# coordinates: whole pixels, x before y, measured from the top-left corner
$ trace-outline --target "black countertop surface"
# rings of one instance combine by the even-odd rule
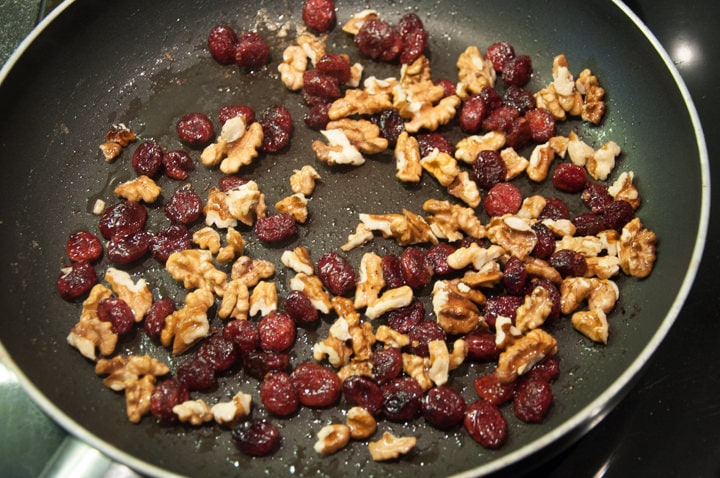
[[[634,387],[611,413],[583,438],[548,462],[540,463],[538,457],[532,457],[511,471],[512,476],[595,476],[599,477],[656,476],[708,477],[720,475],[720,313],[720,272],[720,237],[717,233],[719,216],[713,207],[705,252],[694,287],[668,336],[652,359]],[[720,13],[720,4],[714,0],[687,2],[642,0],[626,2],[648,26],[669,53],[688,87],[702,122],[707,142],[711,167],[711,184],[718,185],[718,168],[712,166],[720,160],[720,45],[715,33]],[[4,413],[0,417],[0,476],[15,477],[53,476],[53,455],[65,438],[65,433],[30,402],[0,358],[0,400],[4,405]],[[8,0],[0,3],[0,63],[4,63],[20,41],[28,34],[46,3],[35,0]],[[712,190],[712,203],[717,204],[718,186]],[[672,118],[668,118],[668,131],[672,132]]]

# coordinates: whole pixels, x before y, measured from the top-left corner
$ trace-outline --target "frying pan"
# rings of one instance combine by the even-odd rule
[[[304,409],[290,420],[271,419],[283,432],[283,448],[271,458],[249,459],[233,449],[228,431],[212,426],[162,425],[147,417],[136,426],[126,420],[123,396],[104,387],[88,361],[64,342],[79,315],[80,303],[67,304],[56,292],[55,279],[64,264],[64,244],[70,232],[81,229],[97,230],[97,218],[89,211],[98,197],[111,202],[113,186],[132,177],[128,153],[110,165],[99,156],[98,147],[109,124],[125,121],[142,139],[153,138],[169,149],[183,148],[173,131],[176,120],[190,110],[214,114],[224,104],[246,103],[258,111],[278,102],[292,111],[295,129],[290,147],[280,154],[264,155],[242,173],[258,180],[271,205],[290,192],[287,180],[292,170],[308,163],[316,165],[322,178],[310,202],[311,218],[293,242],[270,248],[257,244],[247,230],[248,254],[279,262],[281,251],[303,243],[316,259],[324,251],[337,249],[355,227],[360,212],[399,212],[404,207],[419,213],[427,197],[446,198],[429,177],[416,187],[401,186],[395,181],[391,156],[379,155],[360,168],[332,169],[316,164],[308,145],[318,136],[302,125],[303,106],[299,96],[284,90],[275,71],[285,41],[273,27],[300,21],[301,2],[161,1],[80,1],[64,3],[0,76],[0,155],[4,172],[0,178],[1,298],[5,311],[0,340],[30,395],[69,432],[142,473],[223,476],[240,473],[332,476],[349,473],[434,476],[487,474],[513,466],[526,457],[550,457],[598,422],[621,398],[672,325],[695,275],[705,238],[709,206],[707,156],[699,123],[685,87],[658,43],[623,4],[601,1],[575,2],[364,2],[337,1],[337,14],[341,22],[362,8],[375,8],[389,21],[397,21],[404,12],[417,11],[430,33],[428,49],[435,78],[455,78],[455,58],[468,45],[484,46],[505,39],[533,59],[535,72],[529,88],[535,90],[549,82],[552,57],[565,52],[574,71],[588,66],[607,89],[608,112],[601,128],[571,122],[561,127],[560,134],[572,129],[597,146],[612,138],[624,149],[617,171],[634,170],[643,199],[640,217],[660,238],[658,262],[652,275],[643,281],[620,279],[621,299],[610,317],[611,337],[608,346],[593,345],[574,331],[567,321],[557,321],[550,329],[560,342],[561,377],[554,383],[555,405],[542,425],[521,424],[506,408],[510,440],[500,451],[489,451],[474,443],[462,429],[439,433],[418,420],[405,425],[381,422],[380,429],[418,437],[417,449],[396,463],[375,463],[369,458],[365,442],[356,442],[333,456],[321,458],[313,451],[314,432],[330,421],[342,421],[342,407],[323,410]],[[257,28],[272,38],[273,62],[268,69],[250,72],[216,64],[205,48],[207,33],[215,23],[227,23],[239,30]],[[182,293],[157,263],[150,259],[127,270],[145,276],[156,294],[182,298]],[[202,395],[210,404],[244,389],[259,403],[255,382],[240,371],[222,376],[218,388]],[[333,52],[347,52],[380,78],[397,74],[397,66],[377,65],[360,58],[346,35],[336,28],[328,42]],[[117,352],[146,351],[175,366],[179,360],[138,332],[120,341]],[[316,328],[300,328],[292,362],[307,360],[312,343],[327,332],[329,319]],[[464,364],[450,384],[472,401],[472,378],[486,369],[480,364]],[[219,173],[199,165],[189,181],[201,192],[217,181]],[[394,245],[379,239],[346,255],[356,267],[364,251],[398,252]],[[160,208],[151,208],[148,228],[153,232],[166,224]],[[521,183],[524,192],[561,196],[556,190]],[[281,265],[275,277],[283,296],[289,277]],[[163,182],[165,199],[181,183]],[[267,416],[257,405],[253,416]],[[196,160],[200,151],[189,150]]]

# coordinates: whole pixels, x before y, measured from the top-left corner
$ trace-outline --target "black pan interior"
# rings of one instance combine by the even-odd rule
[[[380,429],[418,436],[417,448],[399,463],[377,464],[368,458],[365,442],[357,442],[332,457],[319,458],[313,450],[314,432],[330,421],[342,421],[341,407],[328,410],[303,410],[291,420],[272,420],[282,428],[284,447],[271,459],[248,459],[233,449],[228,432],[212,426],[196,429],[158,424],[148,417],[138,426],[126,422],[123,397],[103,387],[89,363],[64,341],[79,314],[79,304],[64,303],[55,290],[55,279],[65,262],[63,249],[68,233],[81,229],[97,230],[97,218],[89,212],[96,198],[111,200],[113,186],[132,177],[128,150],[116,163],[106,164],[97,149],[109,124],[123,121],[143,138],[154,138],[169,149],[183,148],[173,131],[176,120],[187,111],[203,111],[213,116],[222,104],[245,103],[259,111],[276,102],[289,107],[296,121],[290,150],[262,157],[242,173],[257,179],[271,204],[290,193],[287,180],[292,170],[310,162],[323,177],[310,203],[311,217],[295,242],[273,249],[250,243],[248,253],[272,259],[278,267],[277,281],[283,294],[289,279],[278,259],[283,249],[307,244],[316,259],[324,251],[338,248],[357,224],[359,212],[399,212],[404,207],[419,213],[427,197],[446,197],[427,176],[419,187],[403,187],[394,179],[391,155],[379,155],[358,169],[332,169],[316,164],[308,145],[317,136],[300,121],[305,109],[299,96],[284,90],[275,71],[284,46],[293,37],[281,38],[269,28],[300,21],[301,2],[161,1],[76,1],[41,33],[8,75],[0,91],[0,154],[3,170],[0,180],[1,300],[5,310],[0,338],[11,357],[36,389],[63,413],[63,424],[76,423],[98,440],[93,443],[120,460],[137,459],[146,473],[162,469],[185,475],[282,474],[326,476],[360,472],[367,475],[440,476],[471,470],[488,471],[533,452],[539,440],[572,421],[569,438],[619,399],[620,392],[599,404],[592,417],[586,407],[611,386],[621,390],[629,378],[623,375],[662,325],[682,285],[692,257],[701,214],[701,172],[695,132],[685,102],[666,66],[637,26],[611,2],[442,2],[336,2],[339,21],[364,8],[376,8],[391,22],[410,10],[419,14],[430,33],[429,50],[435,78],[456,78],[455,58],[470,43],[482,48],[503,39],[533,58],[535,69],[531,90],[549,83],[552,57],[565,52],[573,70],[590,67],[607,90],[608,114],[600,129],[570,122],[560,132],[575,129],[597,147],[611,138],[624,149],[617,171],[634,170],[644,202],[640,214],[661,240],[657,268],[647,281],[620,280],[622,299],[611,316],[611,338],[608,347],[594,346],[573,331],[568,322],[555,324],[551,331],[560,338],[562,374],[555,386],[555,407],[543,425],[523,425],[508,412],[511,439],[501,451],[484,450],[459,429],[444,433],[426,427],[420,419],[405,426],[383,422]],[[207,33],[215,23],[227,23],[240,30],[257,28],[273,39],[273,62],[266,71],[246,72],[213,62],[205,48]],[[327,42],[333,52],[346,52],[379,77],[397,75],[397,66],[373,65],[358,56],[349,37],[336,28]],[[224,376],[209,400],[230,397],[239,388],[252,391],[257,404],[256,382],[240,373]],[[146,270],[156,295],[182,294],[150,259],[130,271]],[[486,369],[480,365],[465,365],[451,384],[472,401],[472,377]],[[139,333],[121,342],[118,351],[147,350],[166,358],[166,353]],[[205,191],[221,174],[200,166],[190,179],[197,191]],[[369,246],[379,253],[396,250],[394,244],[378,239],[371,245],[346,255],[356,265]],[[317,329],[304,329],[297,340],[307,348],[326,332],[329,320]],[[151,231],[163,225],[162,210],[152,210]],[[294,362],[308,358],[310,353],[295,346]],[[165,198],[181,183],[166,183]],[[526,183],[527,194],[545,190]]]

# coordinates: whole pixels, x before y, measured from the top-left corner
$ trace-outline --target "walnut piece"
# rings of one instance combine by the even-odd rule
[[[165,268],[175,280],[182,282],[185,289],[205,289],[212,290],[224,283],[227,277],[226,273],[215,268],[213,261],[212,253],[208,250],[194,249],[187,249],[182,251],[176,252],[170,255],[166,262]]]
[[[337,423],[324,426],[317,434],[317,440],[314,446],[314,450],[321,455],[328,455],[336,452],[343,448],[349,443],[351,434],[350,429],[347,425]]]
[[[140,322],[152,305],[152,294],[146,281],[142,278],[134,283],[129,273],[112,267],[109,267],[106,271],[104,278],[110,284],[113,291],[117,296],[128,304],[133,312],[136,322]]]
[[[151,399],[155,386],[156,380],[154,376],[150,375],[146,375],[141,378],[129,384],[125,390],[126,413],[130,422],[135,423],[139,423],[144,415],[150,414],[151,408]]]
[[[210,330],[207,314],[208,309],[214,304],[214,297],[211,291],[200,288],[186,295],[184,306],[168,316],[161,332],[161,343],[166,347],[172,345],[172,353],[179,356],[208,335]]]
[[[371,115],[380,112],[385,109],[392,108],[392,104],[389,91],[385,86],[394,84],[391,82],[368,78],[365,82],[366,89],[350,89],[346,90],[344,96],[334,101],[328,111],[328,116],[330,120],[335,120],[356,115]],[[379,86],[383,87],[374,91],[367,86],[372,85],[372,81],[376,82],[374,86]]]
[[[182,423],[190,423],[191,425],[198,426],[206,422],[213,420],[213,415],[209,406],[201,399],[194,400],[188,400],[180,404],[174,406],[172,410],[178,417],[179,421]]]
[[[100,148],[106,160],[110,161],[114,160],[129,143],[134,141],[137,139],[135,134],[123,123],[112,124],[105,135],[105,143],[101,144]]]
[[[369,451],[374,461],[385,461],[397,458],[402,454],[408,454],[415,446],[417,441],[415,437],[397,437],[391,433],[386,431],[380,440],[368,443],[368,447]]]
[[[302,246],[298,246],[293,251],[285,250],[281,256],[281,262],[287,267],[293,270],[297,273],[303,273],[307,275],[314,275],[314,264],[310,258],[310,254],[308,249]]]
[[[423,391],[426,391],[433,387],[433,383],[428,373],[430,362],[429,358],[407,353],[402,353],[403,372],[418,382]]]
[[[408,335],[399,332],[386,325],[380,325],[375,333],[375,337],[378,342],[385,344],[385,347],[401,348],[410,344],[410,340]]]
[[[387,238],[394,237],[398,244],[404,246],[414,244],[429,242],[435,244],[438,242],[429,225],[423,218],[413,213],[408,210],[404,209],[402,214],[396,214],[392,213],[384,214],[369,214],[363,213],[359,214],[360,221],[371,231],[380,231],[383,237]]]
[[[491,62],[484,59],[477,46],[468,46],[463,53],[459,55],[456,65],[458,69],[458,76],[459,82],[456,88],[461,98],[466,99],[468,96],[480,93],[483,87],[494,87],[496,77],[496,73]]]
[[[350,119],[345,118],[328,122],[325,130],[342,130],[344,134],[353,146],[362,153],[369,154],[375,154],[384,151],[388,148],[388,140],[381,136],[379,126],[365,119]]]
[[[506,347],[500,354],[496,371],[497,377],[499,381],[505,383],[514,381],[518,376],[523,374],[530,370],[532,366],[546,357],[557,353],[557,340],[541,328],[537,328],[518,338]]]
[[[346,424],[350,431],[350,436],[352,439],[359,440],[367,438],[374,434],[377,428],[377,422],[373,415],[365,408],[358,406],[354,406],[349,409],[346,414]]]
[[[374,253],[367,253],[362,256],[358,272],[358,279],[355,290],[354,305],[355,309],[360,309],[376,302],[380,294],[381,290],[385,287],[386,283],[383,277],[382,268],[382,258]]]
[[[113,352],[117,344],[118,336],[111,330],[113,325],[109,322],[102,321],[97,318],[93,318],[86,320],[81,320],[74,325],[66,339],[68,344],[76,348],[85,357],[91,360],[97,359],[96,350],[102,355],[107,356]]]
[[[506,144],[506,136],[504,132],[500,131],[491,131],[482,135],[474,135],[468,136],[460,140],[456,145],[455,154],[455,158],[469,164],[473,163],[481,151],[486,150],[498,151]]]
[[[103,380],[104,385],[115,391],[122,391],[132,382],[146,375],[151,375],[157,377],[168,374],[170,370],[168,366],[154,358],[148,355],[131,355],[127,356],[123,355],[118,355],[110,359],[99,359],[95,366],[95,373],[98,375],[108,375]]]
[[[98,319],[97,311],[97,307],[101,301],[112,296],[113,292],[102,284],[96,284],[90,291],[87,298],[82,302],[82,309],[80,317],[81,322],[82,320]]]
[[[508,181],[512,180],[526,170],[529,165],[529,161],[524,157],[517,153],[513,147],[507,147],[500,150],[500,155],[506,167],[507,172],[504,180]]]
[[[213,255],[217,254],[221,246],[221,241],[219,233],[214,228],[207,226],[209,227],[204,227],[193,233],[192,241],[202,249],[208,249]]]
[[[227,209],[231,216],[246,225],[251,226],[254,224],[256,218],[260,217],[264,217],[266,208],[264,200],[264,196],[260,190],[258,184],[252,180],[236,188],[229,190],[225,195],[225,201]],[[229,227],[235,227],[234,223]]]
[[[250,311],[250,294],[247,285],[240,279],[233,279],[225,283],[223,290],[221,303],[218,309],[218,316],[222,319],[232,318],[239,320],[246,320]]]
[[[228,227],[226,233],[226,246],[221,247],[217,252],[216,259],[219,263],[224,263],[232,261],[238,256],[243,255],[245,247],[245,242],[240,233],[232,227]]]
[[[340,368],[350,363],[352,355],[352,349],[346,344],[344,340],[331,335],[313,345],[313,358],[319,362],[327,358],[328,362],[335,368]],[[347,325],[343,318],[337,320],[343,322]]]
[[[466,171],[461,171],[448,187],[448,193],[451,195],[460,199],[472,208],[475,208],[479,206],[481,201],[479,190],[477,185],[474,180],[470,178],[470,174]]]
[[[622,229],[618,243],[618,255],[620,262],[620,266],[625,274],[638,278],[645,278],[651,273],[656,259],[656,237],[655,233],[644,227],[639,218],[636,217],[626,224]]]
[[[537,242],[537,236],[530,226],[530,221],[518,216],[505,216],[501,217],[492,217],[487,226],[487,235],[490,240],[509,253],[521,259],[528,257],[533,250]]]
[[[503,248],[494,244],[487,248],[480,247],[477,243],[473,242],[469,246],[457,248],[454,252],[447,256],[447,264],[453,269],[460,270],[472,264],[475,270],[482,270],[487,263],[497,260],[506,252]]]
[[[591,158],[587,158],[586,168],[588,172],[594,179],[603,181],[606,180],[614,168],[616,161],[616,157],[620,155],[621,151],[620,147],[614,141],[609,141],[595,151]]]
[[[312,141],[311,147],[317,158],[321,161],[331,166],[341,164],[357,166],[364,164],[365,159],[357,148],[352,144],[350,140],[342,129],[335,129],[331,130],[321,130],[321,134],[327,139],[328,145],[319,140]]]
[[[310,59],[313,66],[325,55],[326,51],[324,40],[326,36],[318,37],[308,32],[304,32],[297,37],[296,42],[299,46],[303,48],[308,59]]]
[[[408,134],[407,131],[403,131],[397,139],[394,153],[394,157],[396,161],[396,176],[400,181],[416,183],[420,181],[422,174],[422,167],[420,161],[420,153],[419,144],[416,138]]]
[[[302,194],[307,197],[311,196],[315,187],[316,180],[321,178],[317,171],[311,165],[305,165],[299,170],[294,170],[292,175],[290,177],[291,190],[295,193]]]
[[[359,12],[353,15],[342,27],[343,31],[352,35],[357,35],[364,22],[372,18],[377,18],[378,14],[376,10],[371,9],[367,9]]]
[[[371,319],[376,319],[388,312],[409,305],[413,299],[413,291],[411,287],[406,285],[396,288],[387,290],[378,298],[373,302],[368,305],[365,311],[365,315]]]
[[[536,182],[543,182],[546,178],[551,164],[556,154],[548,142],[535,147],[532,152],[526,169],[526,173],[530,179]]]
[[[305,223],[308,217],[307,198],[301,193],[296,193],[282,199],[275,204],[275,207],[278,213],[283,213],[291,215],[297,223]]]
[[[461,99],[456,94],[442,98],[435,106],[425,102],[420,109],[416,112],[411,120],[405,123],[405,130],[411,133],[415,133],[423,129],[434,131],[454,118],[457,109],[461,103]]]
[[[260,259],[255,259],[248,256],[240,256],[234,263],[231,269],[231,279],[235,279],[239,280],[249,288],[253,287],[258,284],[261,280],[271,278],[275,272],[275,267],[273,263],[269,261]]]
[[[571,318],[571,323],[575,329],[593,341],[606,344],[609,333],[609,325],[607,321],[606,314],[600,309],[593,309],[586,311],[579,311],[574,313]]]
[[[252,316],[259,314],[263,316],[277,310],[278,298],[277,290],[275,282],[261,281],[254,287],[249,300],[249,315]]]
[[[634,209],[638,209],[640,205],[640,198],[638,190],[633,184],[634,174],[631,170],[620,174],[616,180],[608,189],[608,193],[616,200],[622,200],[626,201],[632,205]]]
[[[324,289],[322,283],[318,277],[314,275],[310,275],[302,273],[297,273],[290,281],[290,286],[291,290],[297,290],[305,292],[315,309],[324,314],[328,314],[332,305],[329,294]]]
[[[302,89],[304,85],[303,78],[303,74],[307,68],[307,56],[304,49],[298,45],[290,45],[283,51],[283,61],[278,67],[281,80],[286,87],[292,91],[297,91]]]
[[[523,333],[539,327],[543,324],[552,311],[553,307],[553,302],[547,289],[541,286],[536,286],[530,294],[526,295],[523,304],[517,309],[516,316],[516,327]]]
[[[438,325],[447,333],[452,335],[468,333],[480,325],[484,324],[484,320],[474,299],[483,303],[485,298],[481,293],[470,288],[458,280],[439,280],[434,283],[432,294],[432,304]]]
[[[214,226],[220,229],[237,226],[238,221],[230,212],[227,194],[215,187],[211,187],[208,192],[208,198],[203,209],[206,226]]]
[[[263,139],[263,132],[262,125],[258,122],[252,122],[243,135],[238,139],[228,145],[226,155],[220,164],[220,169],[222,173],[228,175],[237,173],[242,166],[246,166],[251,164],[253,159],[258,156]]]
[[[438,238],[454,242],[462,239],[465,235],[477,238],[483,238],[486,234],[485,228],[477,216],[474,209],[450,203],[449,201],[442,201],[433,199],[429,199],[423,205],[423,210],[432,214],[432,216],[426,218],[434,235]]]
[[[370,241],[374,238],[373,232],[363,223],[359,223],[356,228],[355,232],[349,235],[347,242],[340,247],[342,251],[348,251],[361,246]]]
[[[148,204],[150,204],[156,201],[160,195],[161,191],[161,187],[153,180],[147,176],[141,175],[134,179],[118,185],[114,190],[114,194],[120,198],[124,198],[130,201],[137,202],[143,201]]]
[[[231,426],[237,422],[250,414],[251,409],[252,395],[240,391],[233,396],[232,401],[224,402],[220,402],[211,407],[211,412],[216,423],[227,426]]]

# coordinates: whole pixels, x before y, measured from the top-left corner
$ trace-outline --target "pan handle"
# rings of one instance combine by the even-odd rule
[[[126,466],[113,461],[100,452],[72,436],[68,435],[60,445],[41,473],[39,478],[64,478],[70,476],[77,478],[94,478],[98,477],[109,478],[140,478],[142,477]]]

